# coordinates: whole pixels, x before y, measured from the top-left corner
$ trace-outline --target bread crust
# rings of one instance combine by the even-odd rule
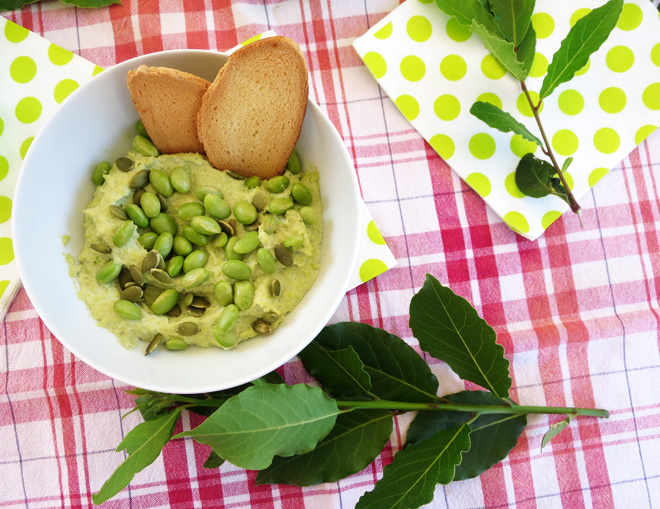
[[[174,69],[161,67],[149,67],[142,65],[135,70],[128,71],[127,82],[132,100],[150,137],[161,153],[199,152],[204,154],[204,147],[199,138],[197,130],[197,116],[204,94],[210,85],[208,81],[197,76]]]
[[[231,170],[246,176],[256,175],[265,179],[282,173],[299,137],[308,102],[308,77],[305,57],[295,41],[282,36],[276,36],[256,41],[238,50],[231,55],[203,96],[197,118],[198,133],[210,163],[219,170]]]

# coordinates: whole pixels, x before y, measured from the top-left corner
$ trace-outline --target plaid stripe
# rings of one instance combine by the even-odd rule
[[[308,57],[312,95],[337,128],[354,161],[363,198],[399,264],[391,270],[348,293],[332,319],[363,321],[404,337],[418,349],[408,326],[408,302],[428,271],[470,301],[497,332],[511,362],[514,398],[523,403],[606,407],[613,413],[609,420],[579,419],[541,451],[542,433],[558,419],[535,415],[509,457],[479,478],[436,488],[433,508],[516,507],[526,508],[653,507],[660,498],[660,417],[660,305],[660,132],[650,137],[583,199],[584,229],[569,214],[556,221],[537,242],[521,239],[499,220],[418,135],[384,95],[352,49],[351,42],[398,5],[395,0],[333,1],[149,1],[124,0],[124,5],[98,9],[76,9],[57,2],[37,3],[3,16],[104,67],[141,54],[173,48],[228,49],[250,36],[271,28],[296,40]],[[94,371],[65,350],[39,319],[25,293],[20,291],[0,330],[0,508],[47,507],[91,507],[91,497],[124,458],[113,449],[140,418],[135,414],[120,418],[132,406],[124,386]],[[226,464],[216,471],[202,468],[209,449],[188,440],[177,440],[106,507],[352,508],[363,493],[371,488],[403,443],[410,416],[401,416],[383,453],[363,471],[340,482],[305,488],[255,485],[256,474]],[[426,356],[446,393],[464,388],[443,364]],[[309,379],[295,359],[280,370],[291,384]],[[184,414],[181,430],[199,424],[199,417]]]

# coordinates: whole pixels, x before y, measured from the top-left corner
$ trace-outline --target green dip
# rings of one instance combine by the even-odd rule
[[[190,345],[230,348],[250,337],[276,328],[290,311],[299,303],[319,274],[322,231],[322,216],[318,172],[304,170],[297,174],[285,171],[290,184],[281,192],[270,192],[265,181],[250,189],[245,181],[213,168],[203,155],[188,153],[149,157],[132,150],[127,157],[134,161],[134,169],[124,172],[114,165],[105,176],[105,182],[97,187],[92,200],[84,211],[85,244],[73,271],[80,285],[79,296],[87,305],[98,324],[114,333],[125,347],[134,348],[141,341],[150,342],[158,334],[162,334],[162,343],[181,348]],[[125,245],[117,247],[113,239],[118,228],[125,222],[110,211],[111,205],[126,210],[126,206],[134,203],[134,194],[139,191],[130,188],[131,179],[142,170],[160,170],[169,176],[176,167],[183,167],[190,177],[192,188],[184,193],[175,191],[166,199],[167,213],[176,223],[176,235],[180,236],[190,221],[179,218],[176,211],[183,205],[192,201],[202,205],[200,188],[217,190],[231,208],[232,214],[224,220],[235,227],[235,236],[240,239],[246,235],[246,226],[234,219],[234,206],[239,200],[251,203],[257,192],[266,196],[266,206],[258,214],[258,230],[255,223],[247,228],[258,232],[259,246],[240,256],[251,272],[248,281],[253,285],[254,295],[251,305],[240,310],[237,320],[229,332],[213,332],[223,310],[232,304],[221,305],[214,295],[214,286],[221,281],[226,281],[235,289],[236,281],[223,273],[223,265],[227,262],[226,247],[213,247],[222,243],[221,235],[207,235],[208,245],[192,245],[192,249],[208,253],[208,261],[204,267],[209,277],[202,283],[190,288],[182,287],[183,270],[167,284],[157,280],[151,271],[142,272],[142,263],[148,252],[138,238],[153,230],[132,225],[132,235]],[[132,266],[137,267],[144,277],[144,296],[135,303],[141,310],[140,319],[130,319],[117,313],[115,304],[120,298],[121,286],[132,280],[127,269]],[[163,291],[170,288],[178,291],[178,312],[174,309],[168,314],[156,315],[151,309],[153,299]],[[99,269],[110,260],[123,265],[122,274],[108,282],[99,283],[97,276]],[[306,223],[299,212],[303,207],[292,197],[292,186],[299,182],[311,191],[312,201],[303,213]],[[275,259],[275,273],[267,274],[257,260],[257,250],[266,248]],[[290,198],[295,205],[283,214],[269,213],[270,203],[277,198]],[[291,243],[295,244],[285,248],[292,254],[292,266],[283,266],[274,253],[278,245]],[[184,336],[177,327],[183,322],[194,322],[200,332]],[[208,303],[208,308],[189,306],[191,297],[200,297]],[[281,288],[279,296],[272,295],[273,280],[278,280]],[[91,247],[99,244],[112,250],[107,255]],[[178,255],[174,251],[163,259],[166,267],[170,258]],[[150,182],[144,188],[144,192],[156,192]]]

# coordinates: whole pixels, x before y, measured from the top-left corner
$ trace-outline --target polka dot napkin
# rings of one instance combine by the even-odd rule
[[[570,207],[553,195],[542,199],[524,197],[515,184],[514,173],[520,157],[533,150],[544,157],[536,145],[519,137],[493,130],[468,112],[476,100],[496,104],[522,122],[536,135],[540,134],[518,82],[504,71],[476,35],[442,12],[432,0],[407,0],[355,41],[353,46],[379,83],[401,112],[444,160],[467,182],[510,227],[528,239],[536,239]],[[660,20],[653,4],[647,0],[627,0],[616,27],[608,39],[571,81],[560,86],[543,104],[541,118],[560,165],[568,157],[575,157],[566,175],[569,185],[578,200],[660,125]],[[536,53],[527,83],[535,101],[549,63],[564,37],[579,18],[603,4],[605,0],[575,0],[568,2],[537,0],[532,22],[537,35]]]
[[[0,17],[0,320],[4,317],[20,285],[20,279],[15,262],[10,228],[13,193],[21,164],[38,130],[72,92],[100,72],[102,68],[48,41],[7,19]],[[360,248],[358,263],[350,284],[351,289],[396,265],[396,260],[387,247],[363,202],[361,221],[364,234]],[[275,34],[269,32],[257,36],[246,42]],[[36,217],[44,211],[34,211]]]

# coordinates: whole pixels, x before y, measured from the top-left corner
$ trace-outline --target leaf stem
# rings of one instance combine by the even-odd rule
[[[539,113],[541,102],[541,99],[538,104],[534,104],[525,82],[521,80],[520,82],[522,90],[523,91],[532,111],[543,140],[545,147],[541,147],[541,148],[545,155],[549,157],[566,192],[569,199],[569,204],[572,211],[577,214],[580,221],[580,225],[582,226],[582,217],[581,208],[571,191],[566,180],[562,170],[555,157],[541,121]]]

